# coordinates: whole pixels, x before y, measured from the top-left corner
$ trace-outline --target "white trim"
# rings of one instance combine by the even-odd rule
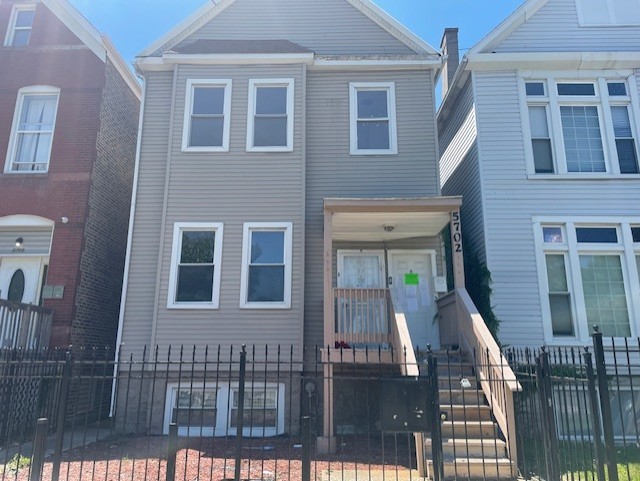
[[[232,79],[188,79],[186,84],[185,102],[182,141],[182,152],[229,152],[230,123],[232,92]],[[189,146],[191,126],[191,118],[193,110],[194,90],[198,87],[224,87],[223,121],[222,146]]]
[[[291,152],[294,148],[294,124],[295,82],[293,78],[271,78],[267,79],[249,79],[248,96],[247,125],[246,152]],[[287,146],[254,146],[254,125],[257,93],[257,89],[263,87],[286,87],[287,91],[286,101],[287,131]]]
[[[635,314],[640,311],[640,279],[635,259],[637,248],[631,238],[631,227],[640,225],[640,217],[594,216],[532,216],[534,241],[544,339],[547,345],[578,346],[588,343],[591,326],[585,321],[587,318],[580,266],[580,255],[600,254],[620,257],[631,336],[636,337],[640,331],[640,323]],[[565,266],[574,318],[575,337],[553,336],[551,325],[545,254],[555,254],[564,253],[566,257]],[[581,227],[616,227],[618,243],[577,243],[576,229]],[[542,229],[544,225],[563,226],[564,244],[543,244]]]
[[[636,68],[640,61],[640,52],[594,52],[582,51],[580,52],[528,52],[506,53],[469,53],[465,55],[466,67],[475,70],[525,69],[534,70],[596,70],[629,69]]]
[[[293,222],[245,222],[243,225],[243,241],[241,275],[240,298],[239,308],[243,309],[291,309],[292,273],[292,254]],[[283,302],[250,302],[247,300],[248,292],[249,264],[251,252],[251,231],[285,231],[283,260],[285,268],[284,277],[284,298]]]
[[[397,127],[395,82],[349,82],[350,112],[350,155],[396,155],[398,152]],[[387,90],[387,102],[389,129],[389,149],[358,149],[357,127],[358,123],[357,110],[358,105],[357,100],[357,93],[361,90]]]
[[[13,46],[12,43],[13,43],[16,29],[16,25],[18,13],[22,11],[34,11],[34,17],[35,19],[36,3],[31,3],[29,4],[14,4],[12,8],[7,28],[4,42],[4,46],[7,47],[18,48],[22,47],[23,48],[29,45],[30,41],[24,46]],[[30,35],[30,39],[33,28],[33,24],[29,27]],[[19,28],[22,30],[26,30],[26,28]]]
[[[19,214],[15,215],[11,215],[0,217],[0,227],[49,227],[53,228],[56,222],[43,217],[33,215]]]
[[[205,428],[198,426],[178,427],[178,435],[200,437],[206,436],[223,437],[237,435],[237,428],[230,427],[234,390],[238,388],[238,382],[215,382],[207,383],[186,381],[182,383],[176,382],[168,383],[166,388],[163,427],[163,434],[168,435],[178,388],[194,391],[216,390],[216,428]],[[276,390],[277,394],[276,403],[277,423],[275,427],[260,427],[244,426],[243,431],[243,436],[260,438],[277,436],[285,433],[285,415],[286,409],[285,384],[281,382],[268,382],[256,380],[245,383],[245,393],[251,393],[251,391]]]
[[[417,59],[413,60],[407,59],[387,59],[383,60],[365,59],[337,59],[316,57],[310,68],[314,70],[340,70],[344,69],[351,70],[369,70],[373,68],[384,70],[400,70],[404,69],[417,70],[428,70],[438,68],[442,65],[442,59],[438,58],[434,59]]]
[[[4,171],[5,174],[18,175],[23,175],[46,174],[49,170],[51,160],[51,156],[55,135],[57,116],[61,91],[59,87],[36,85],[21,88],[18,92],[14,113],[13,121],[8,145]],[[25,98],[28,96],[57,96],[54,117],[51,132],[51,142],[50,142],[46,169],[33,171],[14,171],[12,168],[17,149],[17,139],[20,121]]]
[[[151,44],[138,54],[137,57],[144,57],[151,56],[164,46],[168,49],[176,45],[220,14],[235,2],[235,0],[211,0],[171,30]],[[346,0],[368,18],[411,49],[420,53],[439,54],[439,52],[417,36],[375,4],[369,0]]]
[[[346,288],[343,284],[344,264],[344,256],[377,256],[379,259],[379,271],[381,284],[377,288],[385,288],[387,284],[387,279],[385,265],[385,251],[382,249],[337,249],[337,288]]]
[[[218,309],[219,305],[222,253],[224,234],[223,223],[187,222],[175,222],[174,227],[167,301],[167,309]],[[182,233],[186,231],[206,231],[215,233],[213,264],[214,268],[212,299],[210,302],[179,302],[175,300],[178,277],[178,266],[180,261],[182,242]]]
[[[136,154],[134,164],[134,171],[127,240],[124,269],[123,274],[123,284],[122,289],[115,349],[115,361],[119,359],[124,326],[124,319],[131,262],[131,257],[133,233],[133,228],[136,212],[141,152],[146,95],[146,84],[143,80],[141,102],[138,123]],[[109,417],[113,417],[115,411],[118,365],[114,362],[111,399],[110,404]]]

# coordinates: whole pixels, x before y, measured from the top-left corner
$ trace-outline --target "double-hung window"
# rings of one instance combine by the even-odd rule
[[[560,174],[571,175],[594,174],[605,175],[638,174],[638,138],[633,105],[627,80],[608,80],[603,78],[578,81],[547,79],[524,79],[524,94],[526,101],[528,130],[530,139],[526,146],[530,163],[529,172],[537,174]]]
[[[543,264],[539,270],[543,309],[547,321],[546,327],[550,340],[560,341],[570,339],[585,342],[592,327],[597,324],[605,336],[618,337],[628,337],[634,335],[638,328],[632,321],[633,313],[640,309],[640,305],[635,305],[639,296],[633,294],[638,287],[638,273],[640,269],[639,250],[640,232],[636,226],[627,222],[611,224],[574,222],[558,223],[551,221],[537,224],[536,228],[540,250],[539,260]]]
[[[176,223],[174,227],[173,246],[170,274],[167,308],[198,309],[218,309],[219,301],[222,245],[223,235],[223,223]]]
[[[292,243],[292,223],[245,223],[243,241],[243,260],[241,276],[241,291],[240,308],[290,308],[291,304]]]
[[[395,83],[350,83],[350,154],[358,155],[397,154],[396,104],[395,99]]]
[[[254,152],[287,152],[293,150],[294,121],[294,79],[251,79],[249,84],[248,118],[247,139],[246,150]]]
[[[18,95],[12,131],[9,144],[7,159],[5,166],[5,172],[18,173],[42,173],[48,170],[57,113],[60,90],[53,87],[34,86],[21,89]]]
[[[230,119],[232,80],[188,79],[185,100],[185,107],[182,148],[183,151],[205,152],[229,151]]]
[[[25,6],[16,5],[13,8],[4,44],[5,46],[18,47],[28,46],[30,40],[33,22],[35,14],[35,9],[33,5]]]

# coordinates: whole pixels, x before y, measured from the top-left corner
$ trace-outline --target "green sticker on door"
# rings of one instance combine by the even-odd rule
[[[410,285],[415,286],[419,285],[419,275],[416,273],[406,273],[404,276],[404,284],[406,285]]]

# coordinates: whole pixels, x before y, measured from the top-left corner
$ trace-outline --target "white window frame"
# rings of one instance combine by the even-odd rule
[[[350,155],[393,155],[398,154],[396,101],[395,86],[395,82],[351,82],[349,85],[350,107]],[[387,100],[389,131],[389,149],[358,149],[358,138],[357,134],[358,116],[357,92],[363,90],[387,90]]]
[[[182,148],[182,152],[229,152],[230,125],[232,94],[232,79],[188,79],[186,84],[185,105],[183,125]],[[193,110],[194,92],[197,87],[224,87],[224,93],[222,146],[190,146],[191,120]]]
[[[629,119],[635,142],[637,162],[640,162],[640,133],[638,126],[640,119],[640,103],[638,99],[637,83],[632,71],[595,71],[571,72],[559,71],[542,73],[520,72],[518,86],[519,90],[521,119],[525,151],[526,171],[529,179],[550,180],[576,180],[614,178],[625,179],[640,179],[640,174],[621,174],[610,106],[628,106]],[[605,172],[568,172],[560,108],[561,106],[595,106],[598,111],[600,131],[604,154]],[[547,111],[548,128],[550,136],[555,173],[536,173],[532,143],[532,133],[529,118],[529,106],[544,106]],[[557,92],[557,85],[563,83],[589,83],[594,85],[595,96],[560,96]],[[526,96],[526,84],[530,82],[542,82],[545,86],[545,96]],[[609,96],[607,83],[624,83],[627,90],[627,96]]]
[[[591,0],[576,0],[576,4],[579,27],[609,27],[632,26],[636,26],[640,25],[640,22],[633,23],[628,21],[628,19],[621,19],[619,22],[615,15],[615,11],[613,7],[613,2],[616,0],[606,0],[609,17],[609,22],[589,23],[586,22],[584,14],[584,2],[587,2]],[[636,0],[638,3],[638,8],[640,8],[640,1]]]
[[[631,337],[636,337],[640,331],[640,322],[636,317],[636,313],[640,313],[640,276],[637,271],[635,256],[640,250],[639,245],[633,243],[631,227],[640,225],[640,217],[561,217],[533,216],[533,223],[538,281],[545,341],[548,345],[581,346],[589,342],[593,327],[586,322],[587,318],[580,265],[580,254],[620,255],[630,324]],[[574,319],[575,338],[564,336],[553,336],[548,295],[548,286],[545,254],[562,252],[567,254],[566,272]],[[577,243],[576,228],[583,227],[617,228],[618,243]],[[544,244],[542,228],[549,226],[563,226],[564,244]]]
[[[224,235],[224,223],[179,222],[175,222],[174,227],[170,270],[167,300],[167,309],[219,309],[220,284],[222,265],[222,251]],[[175,302],[178,277],[178,268],[181,256],[182,238],[182,231],[210,231],[215,232],[214,257],[213,261],[214,267],[214,273],[212,297],[212,302]]]
[[[11,131],[7,151],[7,155],[5,163],[4,173],[8,174],[25,175],[44,174],[48,172],[51,160],[51,155],[54,143],[61,89],[53,86],[38,86],[30,86],[21,88],[18,92]],[[24,102],[27,97],[40,96],[53,96],[57,96],[53,124],[51,131],[51,141],[48,154],[47,166],[45,170],[25,171],[14,171],[12,168],[17,152],[19,131],[20,120],[24,106]],[[42,133],[46,131],[38,131],[38,133]]]
[[[271,78],[267,79],[249,79],[248,100],[247,129],[246,152],[291,152],[294,148],[294,122],[295,82],[293,78]],[[287,125],[287,145],[283,146],[254,146],[254,139],[255,113],[257,102],[257,89],[261,87],[287,87],[286,105]]]
[[[217,390],[216,409],[216,425],[215,429],[209,427],[205,428],[201,426],[178,427],[178,435],[198,437],[206,436],[225,437],[237,434],[237,428],[230,427],[234,390],[238,389],[238,383],[212,383],[193,382],[188,379],[183,382],[176,382],[168,383],[166,388],[163,430],[163,434],[168,435],[172,416],[173,406],[176,400],[178,389],[187,389],[193,391],[202,391],[206,389]],[[245,393],[250,393],[252,389],[257,390],[277,390],[277,402],[276,406],[277,418],[277,426],[268,428],[243,426],[243,437],[272,437],[284,434],[285,430],[285,414],[286,410],[285,383],[267,382],[257,380],[252,383],[248,381],[245,386]]]
[[[240,297],[240,308],[245,309],[291,309],[292,270],[292,248],[293,226],[293,222],[248,222],[243,224],[243,240]],[[249,267],[251,255],[251,233],[254,231],[284,231],[284,263],[285,267],[284,278],[284,298],[283,302],[249,302],[247,299],[248,295]]]
[[[12,9],[8,25],[4,42],[4,47],[13,47],[14,36],[17,29],[22,30],[28,30],[25,27],[17,28],[16,25],[18,13],[22,11],[33,11],[35,14],[36,6],[33,4],[15,4]],[[30,40],[31,38],[31,32],[33,28],[33,23],[28,29],[30,32]],[[16,47],[17,48],[24,48],[24,46]],[[26,44],[29,45],[30,41]]]

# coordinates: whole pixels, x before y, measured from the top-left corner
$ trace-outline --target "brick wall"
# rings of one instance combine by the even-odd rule
[[[100,127],[97,140],[97,154],[91,178],[91,189],[89,197],[89,210],[86,223],[84,248],[81,259],[76,314],[72,328],[72,344],[82,346],[115,346],[122,286],[135,159],[138,119],[140,103],[109,61],[106,68],[106,83],[103,93],[100,114]]]

